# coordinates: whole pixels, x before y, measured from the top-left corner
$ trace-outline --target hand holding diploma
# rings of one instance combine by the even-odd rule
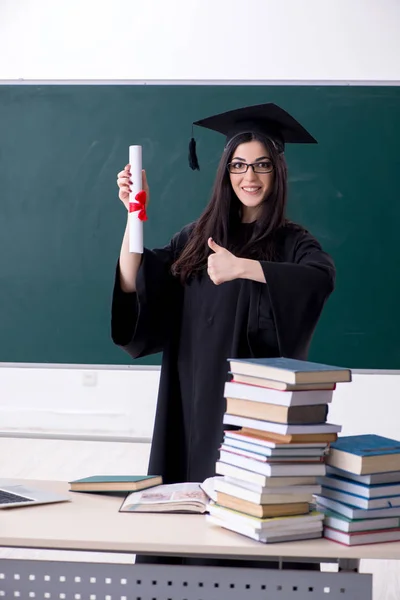
[[[141,156],[140,160],[135,162],[135,165],[127,164],[123,170],[117,174],[117,183],[119,190],[119,197],[128,211],[129,229],[129,251],[141,254],[143,251],[143,221],[147,219],[146,209],[149,199],[149,188],[145,171],[141,169]],[[133,155],[130,151],[130,159]],[[136,146],[131,148],[141,148]]]

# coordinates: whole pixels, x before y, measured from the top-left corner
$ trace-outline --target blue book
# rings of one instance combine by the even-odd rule
[[[324,496],[316,495],[315,497],[317,510],[325,510],[327,509],[331,511],[344,516],[351,520],[366,519],[373,519],[393,517],[400,517],[400,507],[396,506],[392,507],[373,509],[362,509]]]
[[[388,472],[393,471],[400,471],[400,441],[372,434],[363,434],[365,435],[346,436],[340,437],[334,442],[331,445],[329,454],[327,458],[327,464],[338,469],[359,475]]]
[[[398,483],[389,483],[377,485],[375,484],[362,484],[350,479],[348,479],[328,473],[325,477],[320,478],[318,483],[326,487],[344,492],[355,494],[355,495],[369,499],[386,498],[390,496],[400,496],[400,477],[398,477]]]
[[[334,383],[351,381],[351,370],[346,368],[282,357],[270,358],[228,359],[230,363],[230,370],[236,374],[252,376],[293,384]]]
[[[391,496],[383,498],[367,498],[354,494],[323,486],[321,492],[321,496],[349,505],[353,507],[360,508],[367,510],[400,507],[400,496]]]

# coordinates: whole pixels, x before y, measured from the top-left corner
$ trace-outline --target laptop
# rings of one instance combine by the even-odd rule
[[[70,497],[66,494],[62,495],[49,491],[25,486],[13,483],[8,485],[4,480],[0,482],[0,509],[35,505],[67,501],[70,501]]]

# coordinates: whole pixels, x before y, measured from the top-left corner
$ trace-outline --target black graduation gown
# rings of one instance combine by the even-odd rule
[[[289,226],[282,229],[278,238],[278,261],[261,261],[267,284],[241,279],[215,286],[205,271],[183,286],[170,272],[170,267],[182,250],[193,228],[191,224],[175,235],[167,246],[153,250],[145,249],[136,282],[137,293],[121,292],[117,267],[112,306],[112,340],[135,358],[162,351],[163,355],[158,399],[149,467],[149,474],[162,475],[164,483],[187,481],[201,481],[214,474],[223,432],[222,420],[225,407],[223,388],[228,376],[228,358],[283,356],[306,360],[313,333],[324,305],[334,287],[335,271],[333,262],[314,237],[299,227]],[[250,235],[252,225],[241,225],[240,235]]]

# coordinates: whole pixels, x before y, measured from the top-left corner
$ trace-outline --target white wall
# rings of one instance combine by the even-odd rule
[[[400,81],[400,35],[400,3],[396,0],[200,0],[112,0],[70,0],[66,2],[54,0],[2,0],[0,4],[0,79],[56,79],[223,80],[306,81]]]
[[[4,364],[0,366],[0,474],[9,477],[22,473],[27,476],[34,471],[36,477],[70,479],[95,468],[125,471],[145,470],[147,466],[148,448],[152,433],[159,378],[159,369],[150,367],[143,369],[116,368],[85,370],[78,368],[55,367],[51,368],[11,367]],[[329,412],[329,422],[341,424],[344,435],[372,432],[394,438],[400,438],[399,411],[400,375],[396,373],[376,373],[354,372],[352,384],[338,384]],[[13,439],[13,448],[18,449],[11,462],[7,453],[1,451]],[[60,457],[68,447],[69,459],[64,462]],[[29,456],[28,448],[39,449]],[[38,453],[42,458],[38,462]]]
[[[114,439],[145,443],[150,441],[153,425],[155,401],[158,387],[159,367],[150,367],[138,369],[97,369],[33,367],[11,367],[4,362],[0,367],[0,430],[12,432],[33,432],[38,435],[49,435],[66,438],[73,435],[82,439]]]

